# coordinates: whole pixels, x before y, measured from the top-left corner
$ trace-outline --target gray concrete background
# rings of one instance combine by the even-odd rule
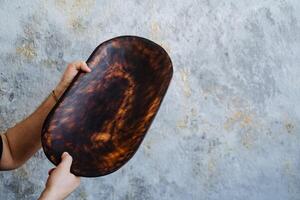
[[[51,0],[47,1],[29,0],[16,1],[0,0],[0,131],[2,132],[32,112],[56,85],[68,62],[80,59],[86,60],[96,46],[103,41],[119,35],[128,34],[138,35],[151,39],[160,44],[169,52],[174,64],[174,75],[171,85],[160,110],[140,149],[131,161],[117,172],[105,177],[93,179],[83,179],[80,187],[68,199],[92,199],[127,200],[170,199],[174,200],[193,199],[205,199],[214,200],[223,199],[300,200],[300,24],[300,0],[211,0],[141,1]],[[18,170],[0,173],[0,200],[37,199],[44,186],[48,170],[52,166],[41,150],[28,163]]]

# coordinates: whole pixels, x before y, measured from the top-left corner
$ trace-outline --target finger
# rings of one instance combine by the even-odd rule
[[[81,66],[80,64],[81,68],[80,69],[86,72],[91,72],[91,70],[88,66],[86,62],[82,62]]]
[[[61,157],[62,161],[61,162],[58,166],[60,168],[64,168],[64,169],[69,171],[72,164],[72,160],[73,160],[71,156],[66,152],[64,152]]]
[[[53,168],[48,171],[48,175],[50,176],[51,174],[56,168]]]
[[[90,72],[91,70],[86,63],[87,62],[82,61],[78,61],[74,63],[75,66],[77,70],[81,70],[86,72]]]

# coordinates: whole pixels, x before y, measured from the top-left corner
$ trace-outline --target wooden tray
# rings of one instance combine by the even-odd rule
[[[166,51],[155,43],[147,39],[135,36],[121,36],[109,40],[99,45],[87,60],[88,65],[93,71],[89,73],[79,72],[47,117],[44,123],[41,137],[43,150],[48,159],[56,165],[61,161],[60,156],[66,150],[73,158],[71,172],[77,176],[94,177],[106,175],[115,171],[125,164],[134,154],[138,149],[160,106],[173,74],[172,63]]]

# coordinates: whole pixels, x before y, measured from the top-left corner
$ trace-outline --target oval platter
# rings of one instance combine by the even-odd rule
[[[166,93],[173,74],[172,62],[166,51],[159,45],[147,39],[136,36],[120,36],[104,42],[95,49],[87,61],[88,66],[93,70],[89,73],[79,72],[48,115],[43,125],[41,139],[44,152],[47,157],[53,164],[58,165],[61,160],[60,156],[65,151],[72,155],[73,161],[70,171],[77,176],[90,177],[104,176],[117,170],[125,164],[134,154],[138,149],[157,112]]]

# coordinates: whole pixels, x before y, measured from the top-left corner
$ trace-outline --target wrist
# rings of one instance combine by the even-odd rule
[[[67,85],[61,82],[55,87],[54,92],[56,93],[54,94],[58,97],[56,98],[60,98],[60,97],[63,93],[67,87]]]
[[[40,200],[61,200],[64,198],[59,198],[54,191],[48,188],[45,188],[45,189],[42,193],[39,199]]]

